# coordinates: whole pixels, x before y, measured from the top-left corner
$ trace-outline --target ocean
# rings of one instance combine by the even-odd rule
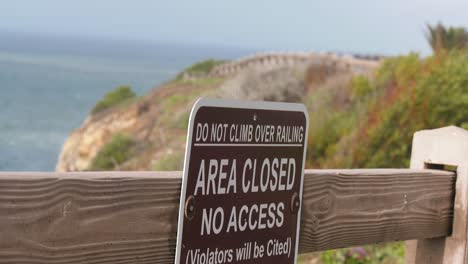
[[[97,101],[107,92],[120,85],[130,85],[137,94],[142,95],[162,83],[171,79],[181,70],[198,61],[211,58],[222,59],[232,59],[252,54],[253,50],[180,44],[167,44],[130,41],[69,37],[43,36],[35,34],[20,34],[8,32],[0,32],[0,171],[53,171],[63,143],[70,132],[79,127]]]

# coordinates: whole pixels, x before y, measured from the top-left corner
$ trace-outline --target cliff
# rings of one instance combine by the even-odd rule
[[[188,119],[190,107],[199,96],[209,95],[216,83],[209,84],[205,83],[177,82],[159,87],[148,94],[127,105],[111,108],[99,113],[90,115],[79,128],[72,132],[64,144],[56,167],[56,171],[82,171],[92,169],[94,160],[102,149],[113,140],[114,136],[119,134],[126,135],[134,142],[131,147],[132,157],[120,164],[116,163],[114,169],[127,170],[150,170],[157,165],[157,161],[163,157],[168,157],[184,151],[184,147],[186,128],[184,124]]]
[[[189,112],[194,101],[201,96],[215,96],[239,99],[285,101],[304,101],[311,90],[325,84],[326,80],[341,79],[343,85],[347,85],[353,75],[362,74],[369,75],[377,65],[379,61],[317,54],[262,54],[230,62],[216,63],[212,60],[196,64],[180,74],[175,80],[154,89],[146,95],[135,100],[90,114],[79,128],[72,132],[64,144],[56,167],[56,171],[113,170],[181,170]]]

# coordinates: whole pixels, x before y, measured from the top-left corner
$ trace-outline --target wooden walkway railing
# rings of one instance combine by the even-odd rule
[[[94,172],[72,173],[12,173],[2,172],[0,176],[0,263],[173,263],[174,258],[181,177],[182,172]],[[430,134],[438,139],[420,146],[420,151],[413,150],[412,169],[305,170],[305,176],[299,250],[303,253],[359,245],[391,241],[419,239],[408,244],[407,263],[464,263],[466,257],[457,260],[460,248],[466,251],[466,228],[458,235],[459,229],[466,227],[468,167],[468,137],[465,130],[450,128],[434,131],[426,131],[415,138],[415,145],[423,144],[417,140]],[[451,166],[452,171],[424,169],[433,168],[430,164]],[[457,136],[446,137],[446,133],[460,132],[465,141],[464,146]],[[427,253],[434,245],[443,251]],[[447,161],[454,157],[460,158],[457,164]],[[447,150],[460,151],[457,155],[447,154]],[[447,138],[446,142],[437,138],[439,134]],[[457,249],[446,248],[453,243]],[[453,252],[451,257],[446,252]]]
[[[174,258],[181,172],[165,173],[157,172],[147,173],[106,172],[102,173],[66,173],[62,174],[46,173],[3,173],[0,177],[0,224],[1,228],[0,263],[68,263],[72,262],[93,263],[126,263],[130,262],[141,263],[172,263]],[[300,252],[304,253],[328,249],[389,241],[440,237],[449,235],[451,230],[455,175],[449,172],[430,170],[387,170],[309,170],[305,171],[303,206],[301,223]]]

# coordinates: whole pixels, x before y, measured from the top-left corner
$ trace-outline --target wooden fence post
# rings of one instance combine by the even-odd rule
[[[448,237],[431,239],[407,241],[405,261],[409,264],[418,263],[444,263],[449,264],[468,263],[468,245],[467,240],[468,236],[467,223],[468,215],[467,211],[468,207],[468,131],[453,126],[438,129],[418,131],[414,135],[412,148],[411,163],[410,167],[413,169],[437,169],[454,170],[457,174],[455,189],[452,235]],[[433,212],[436,214],[441,212]]]

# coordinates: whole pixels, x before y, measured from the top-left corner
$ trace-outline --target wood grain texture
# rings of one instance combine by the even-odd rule
[[[113,173],[27,174],[0,175],[0,263],[173,263],[180,185],[180,173]]]
[[[300,252],[305,253],[352,246],[425,237],[429,238],[446,236],[450,234],[452,224],[455,175],[449,172],[429,170],[387,169],[375,170],[309,170],[305,179],[301,223]]]
[[[181,172],[103,172],[93,173],[0,173],[0,263],[173,263],[175,248],[179,194],[181,181]],[[454,174],[440,171],[420,170],[307,170],[304,183],[304,196],[301,226],[300,249],[302,253],[349,246],[397,240],[446,236],[450,234],[453,203]]]

